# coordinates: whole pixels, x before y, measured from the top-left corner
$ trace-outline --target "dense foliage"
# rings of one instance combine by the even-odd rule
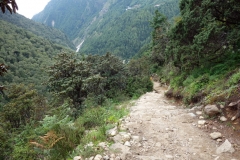
[[[150,0],[146,1],[132,0],[126,0],[122,1],[118,0],[114,1],[110,0],[92,0],[88,1],[80,0],[62,1],[52,0],[46,7],[44,11],[34,16],[33,20],[44,23],[49,26],[53,26],[60,29],[69,36],[76,46],[82,43],[80,52],[86,54],[97,54],[102,55],[108,52],[121,57],[125,59],[129,59],[139,52],[144,45],[150,42],[150,34],[152,29],[149,25],[149,21],[153,18],[154,12],[157,9],[164,13],[169,19],[179,14],[178,0],[160,0]]]
[[[182,97],[181,94],[184,95],[184,101],[188,104],[195,102],[200,102],[205,97],[204,103],[223,102],[237,92],[239,83],[239,71],[240,57],[239,50],[240,44],[239,33],[239,9],[240,3],[233,1],[216,1],[206,0],[202,1],[182,0],[180,4],[180,8],[181,16],[175,19],[175,23],[170,30],[164,30],[167,26],[166,19],[164,19],[162,15],[157,12],[153,21],[152,24],[154,31],[152,35],[153,41],[152,46],[153,50],[152,55],[153,61],[157,61],[159,66],[163,81],[169,82],[175,90],[176,95]],[[221,98],[216,98],[216,89],[218,93],[222,91]],[[232,82],[231,78],[235,79],[233,84]],[[228,90],[224,90],[224,88],[229,88]]]
[[[52,57],[61,51],[64,47],[54,44],[25,30],[15,26],[11,24],[1,20],[0,27],[1,28],[0,33],[0,63],[5,65],[9,71],[1,78],[1,85],[7,85],[15,83],[34,84],[37,89],[42,92],[47,90],[41,84],[47,76],[46,70],[49,65],[54,62],[51,61]]]

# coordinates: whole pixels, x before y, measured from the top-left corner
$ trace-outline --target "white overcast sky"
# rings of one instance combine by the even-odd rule
[[[16,0],[16,2],[18,6],[19,10],[18,8],[17,13],[18,13],[25,16],[26,17],[30,19],[36,14],[42,11],[46,5],[47,5],[50,0]]]

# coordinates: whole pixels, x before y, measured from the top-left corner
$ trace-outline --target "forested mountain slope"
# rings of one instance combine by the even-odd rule
[[[38,36],[40,36],[44,38],[53,42],[72,49],[75,49],[75,47],[73,44],[65,34],[59,30],[55,28],[49,27],[40,23],[35,22],[21,15],[17,14],[10,14],[8,11],[4,14],[0,14],[0,20],[3,20],[17,26],[18,27],[20,27],[28,31],[29,31]]]
[[[172,88],[170,95],[179,99],[183,98],[183,101],[187,104],[199,103],[212,104],[216,103],[221,104],[228,105],[229,101],[238,101],[240,93],[240,40],[240,29],[239,25],[240,19],[240,3],[233,1],[223,1],[220,3],[217,1],[210,1],[206,0],[202,1],[182,0],[180,3],[180,17],[176,19],[175,23],[170,30],[165,30],[169,25],[165,17],[159,13],[156,13],[152,25],[154,28],[152,35],[153,41],[151,59],[158,64],[159,68],[158,72],[162,75],[162,81],[169,82]],[[240,103],[239,105],[239,117],[240,115]]]
[[[138,53],[142,46],[150,42],[150,38],[151,28],[149,24],[153,17],[155,10],[159,10],[169,18],[171,18],[179,14],[178,0],[168,0],[170,1],[163,0],[159,1],[155,0],[144,1],[130,0],[126,0],[122,1],[118,0],[91,0],[87,1],[83,0],[71,0],[67,1],[51,0],[42,12],[34,16],[33,20],[43,23],[49,26],[53,26],[61,30],[68,35],[75,45],[79,47],[81,52],[87,54],[105,54],[106,52],[110,52],[123,58],[129,58]]]
[[[56,54],[61,52],[61,50],[66,49],[62,46],[53,43],[39,36],[37,36],[32,33],[14,25],[10,23],[0,20],[0,64],[2,63],[8,66],[8,72],[5,76],[1,77],[1,84],[7,85],[15,83],[20,84],[18,83],[31,84],[35,84],[35,87],[42,91],[44,89],[41,85],[44,81],[46,79],[47,75],[46,71],[47,67],[53,63],[52,59]]]

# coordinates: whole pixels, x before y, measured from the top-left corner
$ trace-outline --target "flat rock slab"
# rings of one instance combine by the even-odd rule
[[[230,152],[231,153],[235,152],[235,149],[233,148],[231,143],[226,139],[224,143],[222,145],[217,148],[216,153],[219,154],[226,152]]]

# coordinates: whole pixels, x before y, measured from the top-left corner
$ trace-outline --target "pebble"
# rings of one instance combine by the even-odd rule
[[[148,140],[144,137],[142,137],[142,141],[146,141]]]
[[[120,160],[122,159],[118,156],[114,159],[116,160]]]
[[[131,147],[131,145],[129,141],[127,141],[123,144],[126,146]]]
[[[116,157],[115,154],[111,154],[110,157],[111,158],[115,158]]]
[[[221,115],[220,120],[224,122],[227,121],[227,118],[223,116],[222,117]]]
[[[93,160],[102,160],[103,157],[99,154],[95,156]]]
[[[204,120],[199,120],[198,123],[199,125],[203,125],[207,122]]]
[[[199,116],[199,119],[204,119],[204,117],[203,116]]]
[[[72,159],[75,160],[82,160],[81,156],[76,156]]]
[[[202,111],[196,111],[197,116],[198,115],[202,115]]]
[[[188,113],[189,116],[194,118],[195,117],[197,116],[193,113]]]
[[[171,155],[166,155],[164,156],[168,159],[173,159],[175,158]]]
[[[217,139],[222,137],[222,134],[219,132],[214,132],[210,134],[210,135],[212,139]]]
[[[103,157],[103,160],[109,160],[111,158],[107,155]]]
[[[218,138],[217,141],[218,142],[222,142],[222,139]]]

